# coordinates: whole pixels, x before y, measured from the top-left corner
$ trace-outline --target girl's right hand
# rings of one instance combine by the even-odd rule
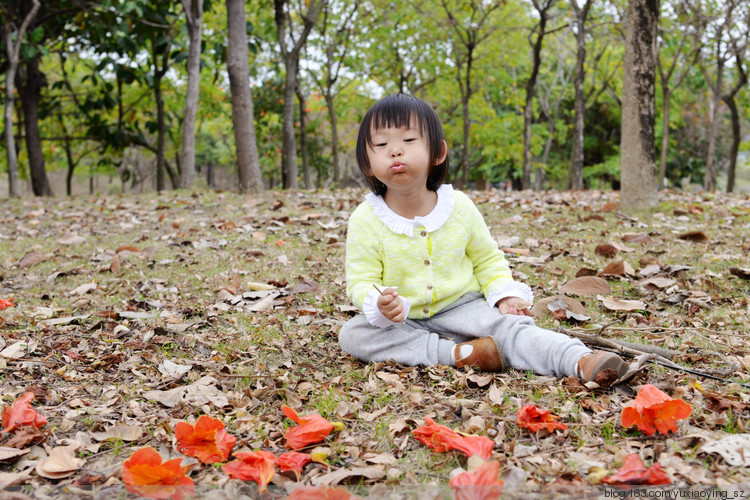
[[[392,288],[386,288],[378,298],[377,305],[380,311],[385,317],[391,321],[399,323],[405,320],[403,303],[396,290]]]

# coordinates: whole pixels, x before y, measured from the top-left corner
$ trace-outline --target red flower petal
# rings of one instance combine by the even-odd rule
[[[499,463],[495,461],[485,462],[473,472],[464,472],[452,478],[449,483],[450,487],[455,491],[455,500],[494,500],[501,496],[503,481],[498,478],[499,472]]]
[[[542,429],[547,429],[548,432],[554,432],[555,429],[566,430],[567,428],[565,424],[557,421],[560,417],[554,415],[548,410],[540,410],[533,404],[527,404],[520,409],[517,413],[517,425],[522,428],[527,428],[532,432],[536,432]]]
[[[287,497],[287,500],[348,500],[358,498],[343,488],[339,487],[332,488],[325,486],[320,486],[316,487],[310,486],[303,486],[293,490],[291,494]]]
[[[296,422],[298,426],[289,429],[284,436],[286,440],[286,447],[291,449],[298,450],[303,448],[308,445],[320,442],[334,430],[334,426],[328,421],[318,414],[314,414],[303,417],[299,417],[294,410],[287,406],[282,406],[283,413],[289,418]]]
[[[238,452],[233,455],[238,459],[222,466],[222,470],[231,477],[235,479],[255,481],[259,486],[259,492],[263,493],[267,491],[267,485],[275,474],[275,468],[276,458],[272,453],[262,450],[251,452]]]
[[[236,438],[225,431],[223,422],[205,415],[200,417],[194,426],[185,422],[178,422],[175,427],[175,435],[178,450],[188,456],[197,458],[202,462],[208,464],[226,461],[236,442]]]
[[[194,494],[194,482],[185,475],[187,468],[181,466],[181,459],[173,459],[162,463],[162,457],[152,447],[145,447],[134,452],[128,460],[123,463],[122,480],[128,491],[145,497],[157,499],[170,499],[179,500]]]
[[[494,444],[489,438],[482,436],[464,436],[442,425],[436,424],[430,417],[426,417],[425,421],[427,425],[422,426],[414,430],[413,434],[417,440],[421,442],[437,453],[445,452],[454,449],[462,452],[468,456],[479,455],[483,460],[487,460],[491,455]]]
[[[667,435],[669,431],[677,432],[676,421],[688,418],[692,412],[690,405],[681,399],[673,399],[662,391],[650,384],[645,384],[631,404],[623,409],[621,416],[621,423],[623,427],[628,428],[636,424],[640,431],[652,436],[656,431]]]
[[[627,456],[622,466],[616,474],[604,478],[600,481],[605,484],[625,486],[626,485],[660,485],[671,484],[671,481],[665,471],[661,468],[660,464],[656,463],[650,467],[646,468],[639,456],[635,453]]]
[[[11,406],[3,408],[2,417],[2,424],[4,428],[3,432],[10,432],[24,425],[30,425],[38,429],[47,424],[47,419],[32,408],[30,403],[35,397],[32,392],[25,392],[13,402]]]
[[[277,457],[276,462],[282,472],[292,470],[296,472],[301,472],[305,465],[306,465],[312,461],[311,455],[292,451],[291,452],[287,452]]]
[[[0,310],[3,310],[10,307],[14,307],[15,305],[13,302],[13,297],[10,297],[12,298],[8,300],[2,299],[0,299]]]

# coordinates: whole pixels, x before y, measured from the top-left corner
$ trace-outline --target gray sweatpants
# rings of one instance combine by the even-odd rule
[[[508,365],[519,370],[530,370],[536,374],[563,377],[576,375],[576,362],[585,354],[592,352],[581,341],[553,331],[537,327],[531,317],[501,314],[497,308],[489,307],[480,293],[469,293],[431,318],[416,320],[407,319],[404,323],[382,328],[370,325],[363,313],[344,323],[339,335],[339,342],[344,351],[364,361],[392,361],[409,365],[456,365],[451,360],[451,351],[457,344],[492,334],[499,342]]]

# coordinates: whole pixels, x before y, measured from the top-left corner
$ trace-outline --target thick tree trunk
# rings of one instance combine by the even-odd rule
[[[583,189],[584,139],[584,124],[586,109],[584,91],[586,48],[585,41],[586,32],[585,29],[585,19],[579,18],[577,25],[576,42],[577,46],[575,75],[574,78],[574,126],[572,142],[571,158],[569,172],[566,187],[573,189]]]
[[[333,179],[334,183],[339,184],[341,180],[341,171],[339,153],[339,140],[337,126],[337,116],[335,111],[333,98],[328,91],[325,96],[325,98],[328,110],[331,129],[331,151],[332,159]]]
[[[662,139],[657,187],[660,191],[664,186],[664,180],[666,176],[666,165],[668,153],[669,141],[669,126],[670,112],[671,90],[665,87],[662,87],[663,99],[662,132]]]
[[[189,46],[187,62],[187,83],[182,134],[182,158],[180,168],[181,187],[189,189],[194,187],[196,178],[195,155],[195,139],[196,118],[199,96],[201,47],[203,12],[203,0],[183,0],[183,5],[187,20],[187,26],[189,38]]]
[[[263,186],[259,163],[254,121],[252,94],[249,85],[249,71],[248,60],[245,4],[244,0],[226,0],[228,33],[227,63],[232,101],[232,118],[234,131],[237,160],[239,187],[240,192],[259,193],[263,192]]]
[[[658,202],[658,192],[656,180],[654,130],[655,126],[655,75],[657,51],[656,46],[659,6],[658,0],[629,0],[627,14],[622,111],[621,154],[621,203],[624,210],[637,211],[653,208]]]
[[[470,117],[469,102],[472,94],[471,79],[471,72],[473,60],[473,46],[467,46],[467,62],[465,78],[462,86],[461,84],[462,92],[463,136],[463,144],[461,164],[461,168],[462,174],[460,186],[464,188],[468,186],[468,181],[470,154]]]
[[[307,143],[306,128],[306,119],[307,117],[305,109],[306,103],[305,98],[301,90],[298,85],[296,95],[299,107],[300,143],[300,149],[302,160],[303,180],[305,189],[312,189],[312,184]]]
[[[52,196],[52,190],[46,172],[44,156],[42,150],[41,139],[39,129],[39,120],[38,111],[43,77],[38,68],[39,60],[35,56],[24,65],[25,73],[22,84],[18,86],[24,117],[26,147],[29,160],[29,166],[33,192],[37,196]]]

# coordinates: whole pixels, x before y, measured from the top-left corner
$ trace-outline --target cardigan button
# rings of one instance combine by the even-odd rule
[[[421,233],[420,233],[422,237],[426,237],[427,236],[427,232],[425,231],[421,231]]]
[[[432,284],[428,284],[427,287],[428,290],[432,290],[433,289],[433,285]]]
[[[429,259],[425,259],[424,262],[424,264],[429,266],[430,265],[430,261]]]
[[[423,307],[423,313],[427,314],[428,312],[429,314],[429,308],[425,307],[424,309]]]

